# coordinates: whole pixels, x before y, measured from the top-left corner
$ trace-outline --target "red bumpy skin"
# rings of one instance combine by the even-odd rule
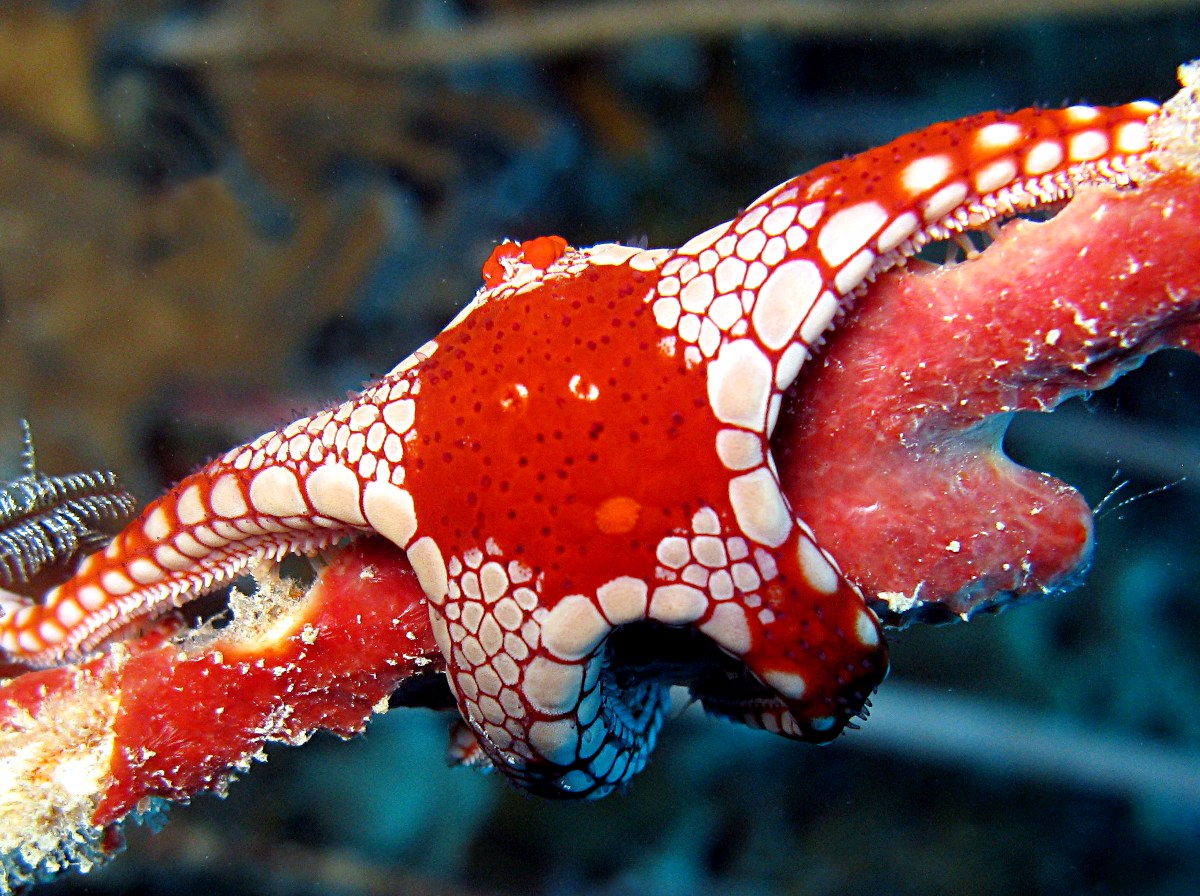
[[[722,714],[793,737],[820,742],[836,737],[884,676],[888,664],[878,621],[781,492],[769,443],[785,391],[859,289],[930,241],[1013,212],[1056,202],[1085,182],[1124,183],[1150,146],[1145,125],[1153,103],[1115,107],[985,114],[932,127],[782,184],[733,219],[670,251],[606,245],[572,251],[557,237],[497,248],[484,273],[488,283],[446,331],[357,398],[232,451],[178,485],[40,605],[21,607],[0,620],[0,646],[13,658],[43,666],[75,658],[125,626],[190,599],[259,557],[318,547],[355,532],[374,531],[406,550],[429,601],[431,623],[463,716],[490,760],[520,785],[547,794],[598,797],[642,768],[662,720],[666,685],[615,673],[609,634],[618,627],[648,621],[706,636],[730,659],[725,673],[693,684],[697,697]]]

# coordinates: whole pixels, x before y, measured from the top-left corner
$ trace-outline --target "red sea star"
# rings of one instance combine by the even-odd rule
[[[879,621],[783,494],[769,445],[788,388],[849,303],[882,271],[901,263],[932,239],[1069,197],[1081,183],[1126,184],[1151,147],[1146,125],[1153,103],[1117,107],[985,114],[932,127],[842,162],[831,163],[773,189],[739,216],[670,251],[603,245],[576,251],[549,237],[497,252],[485,270],[489,284],[441,335],[355,399],[232,450],[156,502],[43,603],[14,609],[0,623],[0,644],[12,658],[43,666],[77,658],[126,628],[210,589],[254,560],[310,551],[368,530],[404,549],[429,600],[430,619],[460,710],[488,758],[521,786],[550,795],[603,796],[644,766],[661,722],[667,691],[659,676],[619,677],[612,631],[635,622],[701,633],[720,649],[722,659],[691,683],[693,691],[712,711],[815,743],[830,740],[856,715],[887,669]]]

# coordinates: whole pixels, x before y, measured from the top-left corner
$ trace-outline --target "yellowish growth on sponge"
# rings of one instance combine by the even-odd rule
[[[230,590],[228,602],[231,619],[227,625],[219,629],[206,625],[189,634],[180,645],[188,654],[214,648],[225,652],[245,650],[258,655],[280,646],[293,634],[300,633],[305,644],[312,644],[320,633],[310,625],[311,588],[307,594],[305,586],[279,574],[278,563],[264,561],[250,571],[257,588],[250,594],[245,594],[235,587]]]
[[[91,867],[96,841],[103,833],[91,821],[108,781],[114,745],[113,723],[119,706],[115,696],[84,672],[78,672],[74,688],[46,699],[35,713],[23,713],[0,728],[0,856],[4,856],[5,873],[27,871],[30,880],[51,875],[72,865],[85,872]]]

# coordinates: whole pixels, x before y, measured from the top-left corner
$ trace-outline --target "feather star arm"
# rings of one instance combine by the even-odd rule
[[[618,655],[630,646],[613,632],[638,622],[689,633],[717,647],[719,673],[691,679],[694,694],[712,711],[798,739],[827,742],[858,714],[888,668],[878,619],[782,492],[770,443],[787,389],[855,297],[882,271],[902,263],[928,241],[1069,197],[1081,183],[1126,184],[1151,147],[1145,123],[1158,107],[1144,102],[1119,107],[989,113],[934,126],[787,182],[677,250],[642,250],[608,244],[580,250],[549,237],[498,250],[485,270],[487,285],[444,332],[359,397],[228,452],[161,498],[40,604],[23,606],[0,619],[0,647],[14,660],[42,666],[75,660],[120,632],[218,585],[253,561],[321,548],[350,535],[373,531],[406,551],[429,602],[430,619],[459,708],[485,756],[519,785],[551,796],[601,796],[643,767],[662,721],[667,691],[661,676],[617,677]]]

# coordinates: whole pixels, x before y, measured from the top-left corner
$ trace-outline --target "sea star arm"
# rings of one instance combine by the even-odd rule
[[[1080,183],[1129,183],[1127,171],[1150,147],[1145,123],[1155,104],[1136,103],[1113,109],[1079,107],[1058,111],[1026,110],[1010,115],[991,113],[934,126],[848,160],[829,164],[771,190],[736,219],[690,241],[665,267],[653,307],[661,325],[674,327],[694,361],[716,356],[708,371],[710,404],[724,426],[717,436],[718,455],[727,469],[732,513],[753,544],[775,548],[772,557],[797,593],[782,601],[784,625],[773,618],[759,629],[750,615],[750,649],[734,649],[754,676],[752,682],[699,682],[692,688],[708,708],[752,724],[817,742],[838,732],[865,699],[862,670],[879,666],[883,654],[869,655],[875,641],[857,590],[848,586],[831,554],[817,548],[812,529],[792,513],[796,488],[774,500],[776,473],[769,444],[784,395],[808,360],[852,302],[880,272],[901,264],[928,242],[1070,196]],[[826,499],[830,493],[818,477],[805,482],[806,493]],[[727,331],[732,340],[716,339],[726,313],[732,317],[742,311]],[[833,687],[806,707],[816,682]],[[800,657],[797,645],[813,648],[821,663]],[[840,451],[853,452],[854,439],[844,439]],[[829,712],[837,698],[843,711]],[[831,634],[823,644],[814,633]]]

